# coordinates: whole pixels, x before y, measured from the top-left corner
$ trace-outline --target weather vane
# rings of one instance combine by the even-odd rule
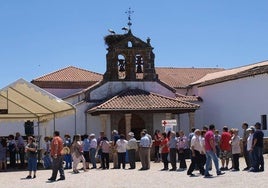
[[[132,11],[130,7],[129,7],[128,11],[124,12],[128,15],[128,25],[129,29],[128,27],[129,31],[132,24],[131,21],[131,14],[135,13],[133,12],[135,11]]]

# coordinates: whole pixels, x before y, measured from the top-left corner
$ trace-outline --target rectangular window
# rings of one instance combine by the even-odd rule
[[[267,130],[267,115],[261,115],[261,118],[262,130]]]

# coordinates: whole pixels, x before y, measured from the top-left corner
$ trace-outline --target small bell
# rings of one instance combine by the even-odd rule
[[[119,72],[125,72],[125,64],[123,59],[119,59],[118,62],[119,60]]]
[[[137,64],[137,68],[136,73],[143,73],[142,68],[143,67],[139,64],[138,66]]]
[[[143,73],[142,68],[142,63],[143,65],[142,58],[140,55],[137,55],[136,58],[136,64],[137,66],[136,73]]]

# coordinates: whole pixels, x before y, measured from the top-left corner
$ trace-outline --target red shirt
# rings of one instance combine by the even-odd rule
[[[154,145],[156,146],[160,146],[161,142],[160,138],[161,138],[158,134],[156,135],[154,135]]]
[[[63,148],[63,141],[59,136],[55,136],[57,137],[54,137],[51,143],[51,156],[55,156],[56,153],[58,156],[61,155],[61,152]]]
[[[231,151],[231,146],[229,142],[231,139],[231,134],[228,132],[223,132],[221,136],[220,147],[221,150],[224,151]]]
[[[211,139],[214,143],[215,145],[215,139],[213,131],[210,130],[206,132],[205,137],[205,149],[206,151],[213,150],[213,148],[212,148],[210,143],[211,141]]]
[[[168,138],[164,138],[166,139],[162,140],[160,145],[162,148],[161,154],[162,153],[169,153],[168,140]]]

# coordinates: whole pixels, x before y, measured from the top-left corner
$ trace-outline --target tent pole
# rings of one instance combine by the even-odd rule
[[[41,146],[40,141],[41,141],[40,130],[40,122],[39,124],[40,120],[38,116],[37,126],[38,132],[38,150],[39,148],[38,153],[38,162],[42,161],[41,160],[41,149],[40,144]]]
[[[53,123],[54,131],[52,132],[55,132],[55,112],[53,115]]]
[[[76,113],[77,113],[75,108],[75,115],[74,113],[75,117],[75,136],[77,133],[77,124]]]

